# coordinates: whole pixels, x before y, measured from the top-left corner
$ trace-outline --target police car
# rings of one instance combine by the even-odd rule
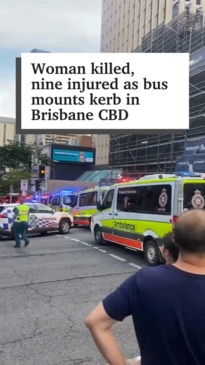
[[[43,204],[37,203],[25,203],[29,208],[29,216],[28,233],[40,233],[44,234],[49,231],[58,231],[62,234],[66,234],[69,233],[70,229],[73,225],[73,217],[69,213],[65,212],[56,212],[49,207]],[[0,206],[0,236],[13,236],[12,232],[12,228],[14,220],[14,208],[19,204],[5,204]]]

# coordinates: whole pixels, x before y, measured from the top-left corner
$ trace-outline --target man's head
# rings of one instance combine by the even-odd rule
[[[205,211],[200,209],[194,209],[184,212],[178,219],[175,226],[174,237],[175,242],[180,251],[189,254],[196,254],[196,255],[200,254],[205,255]]]
[[[169,264],[173,263],[177,261],[179,252],[178,248],[175,244],[173,237],[173,233],[171,232],[169,233],[167,233],[163,238],[162,242],[161,253],[163,257],[167,264]]]

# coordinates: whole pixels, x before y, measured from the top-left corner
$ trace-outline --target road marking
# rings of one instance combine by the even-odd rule
[[[65,238],[69,238],[74,241],[79,242],[80,242],[80,240],[73,238],[67,237]]]
[[[92,245],[82,241],[78,241],[81,243],[87,246],[92,246]]]
[[[93,246],[93,249],[99,250],[99,247],[95,246]]]
[[[120,261],[127,261],[127,260],[118,256],[113,254],[110,254],[108,255]]]
[[[107,253],[107,251],[100,249],[98,250],[103,253]]]
[[[129,265],[138,269],[141,269],[142,267],[136,264],[132,263],[128,263]]]

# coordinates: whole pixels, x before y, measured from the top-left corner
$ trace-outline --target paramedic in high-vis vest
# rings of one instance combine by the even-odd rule
[[[29,240],[27,236],[28,223],[29,219],[29,208],[25,203],[24,205],[24,201],[21,197],[20,204],[17,206],[16,206],[14,210],[15,218],[13,226],[13,234],[16,242],[14,247],[16,247],[20,248],[21,244],[20,240],[20,236],[21,236],[25,243],[25,246],[28,246],[29,242]]]

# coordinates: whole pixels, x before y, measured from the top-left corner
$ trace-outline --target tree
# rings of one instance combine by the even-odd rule
[[[30,180],[31,176],[30,172],[20,169],[22,170],[12,170],[4,175],[2,180],[0,182],[0,187],[1,195],[7,194],[13,191],[19,193],[21,192],[20,187],[20,183],[22,179],[29,180]]]
[[[13,141],[9,141],[9,144],[4,146],[0,147],[0,165],[7,168],[16,169],[17,169],[27,168],[29,172],[29,170],[31,166],[31,162],[33,151],[32,152],[32,147],[23,143]]]
[[[47,166],[51,166],[53,162],[51,158],[46,154],[40,154],[39,157],[39,161],[41,161],[41,163]]]

